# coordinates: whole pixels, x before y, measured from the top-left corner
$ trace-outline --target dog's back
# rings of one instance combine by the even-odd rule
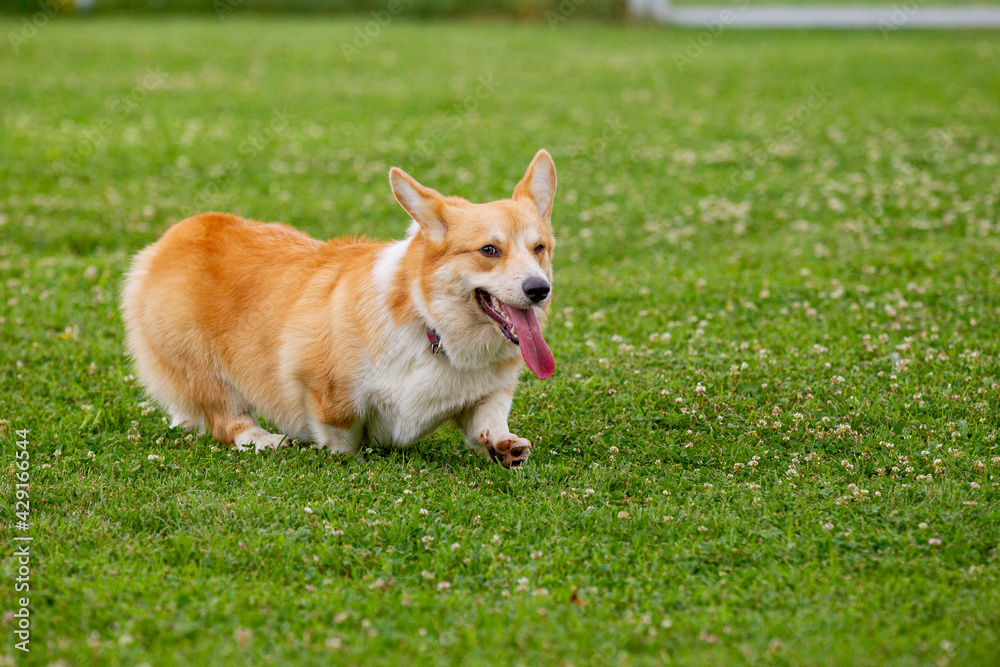
[[[321,265],[327,269],[326,279],[333,283],[341,273],[376,253],[379,245],[357,241],[341,241],[325,244],[282,224],[260,223],[225,214],[207,213],[183,220],[169,229],[161,239],[138,254],[125,280],[122,298],[127,347],[141,381],[159,403],[167,407],[175,424],[209,428],[222,440],[232,442],[235,434],[209,422],[213,409],[259,409],[287,413],[289,398],[278,385],[282,329],[314,281]]]

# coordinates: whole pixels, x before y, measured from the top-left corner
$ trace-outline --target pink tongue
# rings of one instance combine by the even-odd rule
[[[530,370],[541,380],[547,379],[552,375],[555,365],[554,358],[543,337],[533,309],[521,310],[502,303],[503,309],[514,325],[514,330],[519,340],[520,350],[523,358]]]

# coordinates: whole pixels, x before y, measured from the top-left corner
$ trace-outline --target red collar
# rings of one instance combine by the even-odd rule
[[[429,327],[426,327],[426,331],[427,337],[431,345],[431,352],[436,355],[440,353],[445,354],[439,334],[434,330]]]

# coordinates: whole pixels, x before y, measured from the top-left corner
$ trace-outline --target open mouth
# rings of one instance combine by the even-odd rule
[[[501,301],[483,289],[476,289],[475,293],[477,301],[486,315],[496,322],[500,331],[510,342],[519,345],[522,358],[531,371],[540,379],[545,380],[552,375],[555,365],[553,356],[542,335],[541,328],[533,307],[522,309],[514,307]]]
[[[494,296],[482,289],[476,289],[475,294],[477,301],[484,313],[497,323],[502,334],[510,341],[515,344],[520,344],[519,339],[514,330],[514,325],[500,301]]]

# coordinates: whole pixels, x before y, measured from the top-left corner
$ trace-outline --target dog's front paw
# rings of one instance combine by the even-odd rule
[[[488,430],[484,430],[479,437],[479,442],[491,459],[498,462],[505,468],[517,467],[524,463],[529,457],[531,444],[528,440],[509,433],[504,433],[497,435],[491,434]]]

